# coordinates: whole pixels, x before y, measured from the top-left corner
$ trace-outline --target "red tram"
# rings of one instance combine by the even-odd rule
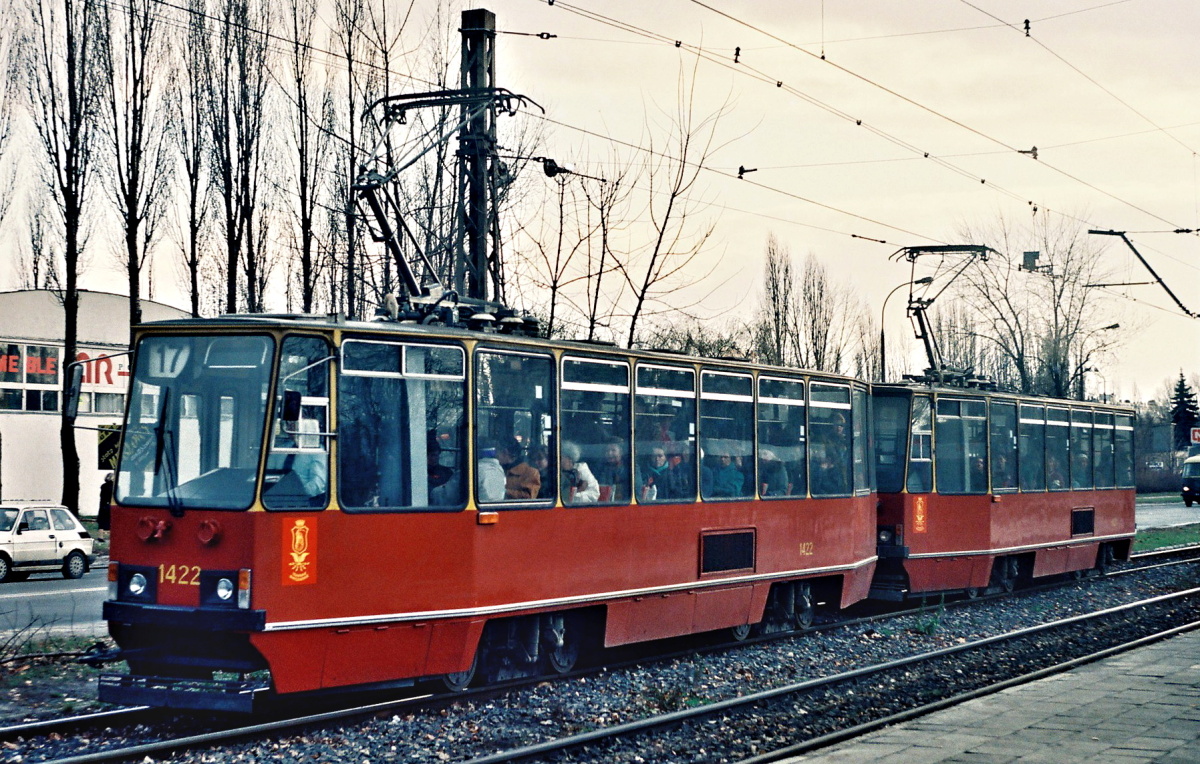
[[[1102,568],[1115,559],[1127,559],[1135,531],[1133,465],[1133,411],[1127,407],[1018,396],[1001,393],[913,384],[874,386],[873,401],[876,472],[879,501],[879,562],[871,597],[894,600],[945,592],[975,593],[988,588],[1011,590],[1016,583],[1044,576]]]
[[[100,699],[121,703],[250,711],[257,697],[434,680],[456,690],[472,681],[567,671],[584,650],[720,629],[782,631],[805,627],[816,603],[844,607],[867,596],[876,565],[876,503],[871,472],[868,385],[850,378],[683,356],[398,322],[361,322],[293,316],[229,316],[139,326],[112,520],[110,595],[103,613],[130,673],[102,678]]]

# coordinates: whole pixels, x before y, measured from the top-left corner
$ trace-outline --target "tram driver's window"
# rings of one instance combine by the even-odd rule
[[[352,339],[343,342],[338,404],[338,498],[344,509],[368,511],[422,509],[459,510],[466,502],[465,355],[458,346],[414,344]]]
[[[329,459],[328,436],[319,434],[329,431],[329,364],[321,362],[329,359],[330,349],[323,339],[312,337],[290,336],[282,344],[277,386],[277,404],[272,427],[271,445],[264,474],[263,504],[271,509],[325,507],[329,494]],[[295,395],[300,403],[299,417],[293,421],[285,421],[282,408],[285,397]]]
[[[475,484],[477,503],[488,505],[523,504],[544,500],[548,504],[555,496],[557,481],[553,434],[554,430],[554,362],[549,356],[497,351],[480,351],[475,356],[476,404],[475,440]]]
[[[809,455],[811,490],[813,496],[845,496],[852,492],[852,469],[851,404],[850,389],[846,386],[815,383],[810,384],[810,405],[809,410],[810,440]]]

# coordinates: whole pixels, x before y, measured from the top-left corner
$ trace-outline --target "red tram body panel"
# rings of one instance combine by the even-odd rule
[[[1019,580],[1088,570],[1127,557],[1135,529],[1132,477],[1132,412],[1127,408],[988,393],[976,390],[936,389],[914,385],[875,387],[876,456],[879,479],[879,550],[881,562],[872,595],[893,600],[936,593],[966,591],[972,594],[990,587],[1010,588]]]
[[[101,680],[102,699],[194,708],[252,709],[256,693],[285,694],[470,675],[488,655],[494,675],[573,660],[571,639],[611,646],[755,624],[801,625],[805,609],[818,602],[841,608],[867,597],[875,569],[876,499],[870,489],[866,385],[842,378],[656,355],[642,356],[521,338],[488,338],[462,331],[268,318],[170,322],[142,330],[114,507],[107,621],[131,675]],[[497,449],[487,432],[515,432],[532,455],[542,445],[561,468],[540,473],[549,490],[540,496],[487,495],[486,463]],[[629,451],[604,503],[590,493],[585,457],[600,476],[613,448]],[[446,471],[464,477],[453,499],[436,498]],[[510,462],[505,467],[509,493],[530,470]],[[682,501],[670,499],[671,469],[687,478]],[[740,487],[721,494],[722,479]]]

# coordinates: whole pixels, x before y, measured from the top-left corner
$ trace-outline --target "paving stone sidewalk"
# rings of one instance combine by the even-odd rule
[[[1014,762],[1029,764],[1200,764],[1200,632],[1192,632],[1023,686],[1016,687],[834,746],[787,760],[792,763],[853,764],[1007,764]]]

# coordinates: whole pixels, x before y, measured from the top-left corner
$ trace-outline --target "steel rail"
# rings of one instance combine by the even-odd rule
[[[1200,595],[1200,587],[1186,590],[1033,626],[876,665],[787,685],[713,703],[527,746],[468,760],[465,764],[502,764],[560,752],[586,745],[630,736],[650,730],[731,711],[768,701],[877,674],[1035,634],[1066,627],[1086,621],[1097,619],[1168,601]]]

